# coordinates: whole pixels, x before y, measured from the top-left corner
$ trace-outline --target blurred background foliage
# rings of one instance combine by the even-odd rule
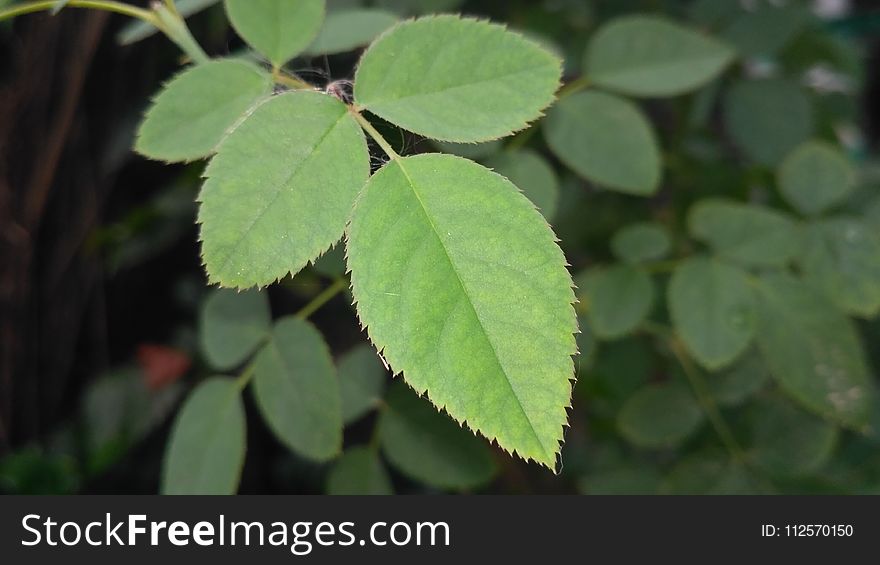
[[[659,14],[722,39],[740,56],[721,77],[686,95],[630,99],[656,136],[662,178],[654,189],[612,189],[593,178],[596,166],[627,176],[635,166],[631,152],[609,152],[598,165],[585,158],[627,132],[607,126],[591,139],[557,137],[550,119],[505,141],[438,149],[469,156],[513,179],[536,203],[556,230],[579,287],[580,349],[572,410],[559,474],[525,464],[463,431],[393,381],[361,334],[349,295],[337,295],[310,317],[329,346],[341,385],[345,450],[340,457],[320,463],[285,446],[264,423],[252,395],[245,395],[247,449],[239,493],[387,492],[602,493],[880,493],[880,439],[875,425],[817,416],[779,372],[810,358],[809,348],[791,350],[787,334],[803,333],[820,348],[842,343],[835,355],[865,356],[871,369],[880,366],[878,311],[880,307],[880,162],[876,156],[880,117],[880,8],[872,2],[837,0],[513,0],[329,0],[326,25],[314,45],[289,68],[316,85],[352,77],[360,47],[399,18],[449,10],[505,22],[562,55],[568,84],[581,80],[585,48],[598,29],[622,15]],[[102,14],[67,9],[58,16],[36,15],[0,25],[0,233],[0,354],[0,491],[8,493],[156,492],[174,415],[188,391],[217,371],[239,367],[250,353],[228,356],[242,340],[240,318],[223,316],[241,307],[242,296],[212,291],[205,283],[199,257],[194,201],[204,163],[167,167],[132,154],[133,132],[151,96],[182,62],[176,48],[144,26]],[[801,296],[784,281],[774,283],[776,301],[758,309],[786,308],[791,316],[734,351],[710,337],[700,315],[715,305],[704,290],[791,263],[791,272],[819,291]],[[313,266],[249,299],[244,312],[271,311],[273,318],[295,313],[343,275],[344,261],[339,246]],[[249,56],[216,0],[179,0],[194,34],[211,55]],[[432,142],[388,129],[403,152],[437,151]],[[855,320],[860,340],[852,347],[843,313]],[[790,254],[783,232],[797,223],[798,234]],[[880,421],[880,403],[873,397],[868,420]],[[733,318],[730,337],[746,322]],[[835,367],[809,366],[818,375]],[[827,192],[798,188],[827,185]]]

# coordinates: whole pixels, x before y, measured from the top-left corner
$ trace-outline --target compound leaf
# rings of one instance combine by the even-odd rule
[[[265,293],[255,291],[237,292],[226,289],[216,289],[202,304],[199,335],[202,352],[210,366],[218,370],[227,370],[232,369],[244,362],[269,335],[271,322],[271,316],[268,302]]]
[[[507,449],[553,467],[570,398],[576,327],[571,279],[553,232],[531,203],[506,179],[471,161],[450,155],[426,154],[392,160],[370,179],[357,201],[348,231],[348,264],[352,274],[352,288],[361,322],[390,365],[419,393],[427,392],[433,403]]]
[[[347,450],[339,460],[335,463],[328,476],[327,489],[327,494],[336,495],[379,495],[394,494],[390,479],[386,470],[376,451],[367,447],[359,446]]]
[[[797,211],[807,216],[815,216],[838,204],[850,194],[855,187],[855,173],[853,168],[841,152],[829,144],[822,142],[808,142],[795,149],[782,163],[778,172],[778,182],[780,191],[785,198]]]
[[[236,32],[252,47],[267,57],[274,67],[279,67],[303,51],[317,36],[324,20],[325,0],[226,0],[225,4],[228,17]]]
[[[583,300],[587,304],[590,326],[595,335],[603,339],[616,339],[633,332],[648,315],[654,300],[655,290],[650,276],[639,268],[628,265],[617,265],[607,268],[590,270],[578,282],[578,286],[581,290]]]
[[[380,361],[376,352],[369,345],[360,345],[343,355],[338,361],[338,368],[342,405],[343,420],[346,424],[351,423],[378,406],[383,394],[387,377],[387,373]]]

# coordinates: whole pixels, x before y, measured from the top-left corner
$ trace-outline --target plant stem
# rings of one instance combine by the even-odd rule
[[[256,355],[248,364],[241,373],[236,380],[236,384],[239,390],[244,390],[252,379],[255,372],[256,364]]]
[[[161,29],[159,21],[153,12],[123,3],[110,0],[70,0],[65,7],[76,8],[84,8],[102,10],[116,13],[142,20]],[[16,6],[0,11],[0,21],[18,16],[41,11],[48,11],[54,8],[57,0],[44,0]]]
[[[400,155],[396,153],[389,143],[385,139],[361,113],[355,110],[350,108],[350,112],[361,126],[391,159],[400,159]]]
[[[590,82],[589,78],[583,76],[570,82],[562,87],[557,94],[557,100],[560,100],[580,91],[585,89],[590,86]]]
[[[330,286],[320,293],[311,301],[298,312],[296,313],[296,317],[300,319],[306,319],[328,302],[338,294],[348,287],[348,281],[344,277],[340,277]]]
[[[156,26],[183,51],[191,59],[198,64],[209,62],[209,57],[194,38],[184,20],[179,14],[173,2],[169,0],[163,5],[157,2],[153,4],[153,10],[160,25]]]
[[[281,69],[273,68],[272,73],[273,80],[278,84],[295,89],[310,89],[315,88],[310,84],[302,80],[297,77],[286,74]]]

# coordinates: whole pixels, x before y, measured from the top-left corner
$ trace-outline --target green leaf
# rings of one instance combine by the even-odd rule
[[[655,289],[650,276],[639,268],[628,265],[617,265],[609,267],[590,270],[577,282],[582,291],[582,299],[587,304],[590,327],[598,337],[608,340],[616,339],[633,332],[647,317],[654,302]]]
[[[378,406],[382,397],[387,379],[387,373],[380,361],[376,352],[369,345],[359,345],[348,352],[339,359],[338,367],[342,406],[343,421],[347,424],[353,422]]]
[[[387,405],[380,418],[378,431],[383,451],[391,464],[401,472],[414,479],[434,487],[448,489],[469,489],[483,486],[491,480],[497,470],[488,447],[471,433],[452,420],[436,411],[426,402],[418,398],[405,386],[399,383],[390,388],[386,399]]]
[[[449,155],[427,154],[392,160],[370,179],[357,201],[348,230],[348,262],[359,316],[374,343],[397,373],[402,371],[408,383],[456,418],[509,450],[553,467],[570,398],[576,325],[570,277],[552,231],[534,207],[509,181],[470,161]]]
[[[798,225],[789,217],[777,211],[757,205],[745,204],[718,198],[708,198],[700,201],[690,209],[688,220],[688,228],[693,237],[708,244],[715,253],[727,259],[747,266],[766,267],[785,266],[801,251],[802,235]]]
[[[714,259],[702,258],[692,258],[683,262],[675,269],[668,288],[668,298],[670,313],[676,333],[681,337],[688,350],[699,363],[706,368],[714,371],[728,365],[744,352],[751,342],[755,334],[756,318],[754,299],[747,274],[739,268]]]
[[[270,76],[254,65],[240,60],[216,60],[186,69],[170,81],[155,99],[139,129],[135,146],[136,151],[152,159],[174,162],[195,160],[211,155],[220,142],[241,119],[245,113],[272,92],[272,81]]]
[[[248,44],[261,53],[276,67],[280,67],[306,49],[319,33],[324,19],[325,0],[225,0],[226,11],[230,21],[235,30]]]
[[[159,31],[155,26],[142,20],[132,20],[120,29],[116,36],[116,41],[121,45],[129,45],[150,37]],[[176,0],[175,5],[178,12],[182,18],[186,18],[220,2],[222,0]]]
[[[339,454],[342,444],[342,423],[340,394],[336,371],[328,348],[321,334],[308,322],[292,316],[280,319],[273,328],[272,338],[257,356],[253,381],[255,401],[266,422],[277,438],[293,451],[312,460],[325,461]]]
[[[615,233],[611,241],[611,250],[618,259],[629,264],[634,264],[658,260],[666,257],[671,248],[671,239],[668,231],[663,225],[650,222],[640,222],[623,227]]]
[[[311,45],[307,49],[307,54],[331,54],[342,53],[354,50],[369,43],[387,29],[393,26],[399,20],[395,14],[382,10],[362,8],[355,8],[331,13],[327,17],[321,30]]]
[[[759,485],[754,484],[744,468],[727,457],[710,453],[693,455],[683,460],[673,468],[661,484],[660,492],[664,494],[690,495],[703,494],[760,494],[764,492]]]
[[[496,24],[453,16],[431,16],[400,23],[377,39],[363,55],[356,74],[354,92],[358,105],[390,122],[415,133],[443,141],[468,142],[486,141],[505,136],[524,128],[552,102],[561,77],[561,62],[552,54],[537,44]]]
[[[681,443],[693,433],[703,420],[703,413],[692,393],[684,385],[674,382],[661,384],[653,384],[642,388],[629,398],[620,411],[617,421],[617,427],[622,436],[636,446],[647,448],[671,448]]]
[[[359,446],[347,450],[343,455],[334,465],[329,474],[327,485],[327,494],[336,495],[389,495],[394,493],[389,476],[383,464],[375,451],[367,447]]]
[[[463,2],[463,0],[375,0],[376,5],[396,12],[404,16],[455,11]]]
[[[782,397],[774,395],[761,398],[749,406],[747,414],[751,432],[751,441],[748,453],[756,465],[768,473],[778,476],[803,476],[818,470],[832,455],[838,435],[837,428],[825,421],[801,409]]]
[[[723,38],[738,49],[744,56],[755,57],[775,55],[793,39],[797,36],[809,21],[810,15],[808,7],[798,5],[774,6],[765,4],[748,11],[743,11],[720,33]]]
[[[759,308],[758,344],[772,375],[784,391],[810,411],[849,427],[860,428],[867,423],[873,395],[869,372],[858,334],[851,321],[841,313],[821,294],[791,276],[778,274],[763,276],[758,288]]]
[[[824,142],[808,142],[795,149],[782,163],[778,172],[778,182],[781,193],[794,208],[806,216],[815,216],[842,202],[855,189],[855,171],[843,154],[835,148]]]
[[[671,96],[697,89],[719,75],[734,60],[735,54],[730,47],[708,36],[661,17],[640,15],[617,18],[599,29],[590,42],[585,56],[584,67],[587,78],[601,87],[634,96]]]
[[[507,178],[523,191],[548,220],[552,220],[556,212],[559,195],[559,182],[553,167],[538,153],[529,149],[522,149],[502,152],[486,160],[485,164]]]
[[[796,83],[780,79],[766,79],[750,81],[739,81],[730,88],[724,100],[724,122],[728,133],[740,150],[751,160],[764,165],[775,166],[794,149],[812,135],[814,127],[813,111],[810,99]]]
[[[166,494],[233,494],[237,491],[245,454],[245,416],[239,388],[234,380],[221,377],[213,377],[202,382],[190,395],[177,415],[166,451],[163,467],[161,493]]]
[[[203,302],[200,317],[200,328],[199,333],[201,349],[209,365],[218,370],[227,370],[235,368],[244,362],[269,335],[271,322],[271,316],[268,302],[265,293],[254,291],[240,292],[224,289],[217,289]]]
[[[835,217],[808,225],[804,254],[800,261],[806,280],[822,290],[840,309],[852,315],[871,318],[880,313],[880,237],[861,220],[848,217]]]
[[[583,92],[566,97],[551,109],[545,121],[543,131],[548,145],[564,164],[581,176],[606,188],[626,193],[640,195],[652,195],[658,190],[661,179],[661,161],[658,143],[651,124],[636,105],[620,97],[599,92]]]
[[[660,478],[656,471],[650,468],[630,467],[621,466],[605,470],[597,471],[581,478],[578,482],[578,491],[584,494],[601,495],[622,495],[655,494],[659,488]]]
[[[333,97],[315,92],[300,91],[276,96],[258,107],[221,145],[205,172],[206,180],[200,195],[199,221],[201,225],[202,254],[210,281],[230,287],[266,286],[288,274],[297,272],[324,252],[341,237],[355,198],[369,175],[369,156],[365,139],[359,127],[343,103]]]
[[[740,404],[765,386],[770,377],[766,364],[754,348],[744,354],[733,364],[721,371],[707,377],[707,383],[713,398],[720,404],[726,406],[735,406]]]

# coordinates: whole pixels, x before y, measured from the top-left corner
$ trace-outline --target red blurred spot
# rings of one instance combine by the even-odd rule
[[[141,344],[137,350],[137,360],[143,371],[147,387],[152,390],[158,390],[176,381],[187,372],[191,365],[191,360],[188,355],[180,350],[166,346],[151,344]]]

